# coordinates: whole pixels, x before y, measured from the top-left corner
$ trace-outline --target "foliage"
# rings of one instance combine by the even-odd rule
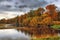
[[[26,19],[24,19],[23,24],[23,26],[29,26],[30,20],[31,22],[31,17],[30,17]]]

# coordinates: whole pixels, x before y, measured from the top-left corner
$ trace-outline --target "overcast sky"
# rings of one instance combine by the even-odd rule
[[[48,4],[54,4],[59,7],[60,7],[59,3],[60,5],[60,0],[0,0],[0,19],[5,18],[12,18],[16,16],[17,16],[17,14],[21,15],[25,13],[23,12],[28,12],[29,10],[34,9],[40,7],[44,7]]]

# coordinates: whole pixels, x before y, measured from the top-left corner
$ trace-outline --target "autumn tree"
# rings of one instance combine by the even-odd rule
[[[6,19],[1,19],[0,22],[1,23],[3,24],[6,23]]]
[[[31,27],[38,27],[36,26],[40,25],[40,23],[42,19],[41,17],[37,16],[36,16],[32,18],[29,24]]]
[[[58,13],[58,21],[60,21],[60,10]]]
[[[29,28],[29,24],[32,18],[30,17],[25,19],[24,18],[23,25],[24,26],[28,26]]]
[[[45,8],[40,8],[42,7],[38,8],[39,9],[35,10],[35,15],[40,16],[42,15],[45,10],[43,9]]]
[[[28,12],[28,17],[34,17],[35,16],[34,11],[35,10],[30,10],[30,12]]]
[[[46,12],[53,20],[57,20],[57,18],[58,14],[56,10],[56,7],[53,3],[53,5],[47,5],[46,8],[47,12]]]

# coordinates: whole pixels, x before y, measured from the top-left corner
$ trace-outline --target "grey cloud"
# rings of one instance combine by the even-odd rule
[[[0,2],[4,1],[6,0],[0,0]]]
[[[42,6],[47,4],[47,2],[43,0],[44,1],[34,0],[19,0],[23,2],[21,3],[23,3],[29,7],[31,8],[38,7]]]
[[[43,7],[48,4],[54,2],[56,2],[56,0],[0,0],[0,11],[23,11],[24,12],[29,10],[32,9],[40,7]],[[7,4],[3,4],[5,1],[6,3]],[[1,3],[2,3],[2,4],[1,4]]]
[[[47,2],[43,0],[44,1],[34,0],[0,0],[0,10],[5,11],[24,11],[28,8],[31,9],[32,8],[36,8],[42,6],[42,7],[46,5],[47,3]],[[4,2],[8,2],[6,5],[2,4],[1,5],[1,1],[3,3]]]

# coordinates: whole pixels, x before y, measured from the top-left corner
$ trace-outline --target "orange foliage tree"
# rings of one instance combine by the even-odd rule
[[[48,5],[46,6],[47,12],[48,15],[49,13],[50,17],[52,17],[53,20],[57,20],[57,18],[58,14],[56,10],[56,6],[54,4],[52,5]]]

